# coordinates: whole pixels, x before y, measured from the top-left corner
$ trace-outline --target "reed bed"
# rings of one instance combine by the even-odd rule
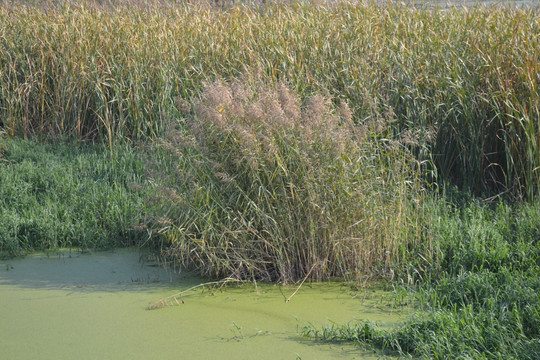
[[[356,123],[363,124],[391,110],[396,114],[392,128],[395,133],[409,132],[409,146],[420,160],[432,161],[439,180],[448,179],[478,191],[507,192],[519,197],[531,197],[538,192],[539,169],[539,41],[540,23],[537,9],[479,8],[438,10],[357,4],[342,2],[331,5],[304,3],[216,8],[200,5],[147,4],[140,2],[138,6],[73,4],[28,6],[3,4],[0,8],[0,126],[10,134],[39,135],[44,137],[67,136],[81,140],[101,138],[113,146],[119,139],[151,137],[162,134],[167,125],[178,118],[182,101],[200,94],[204,82],[220,78],[231,79],[243,73],[256,72],[270,82],[286,81],[303,100],[317,92],[330,94],[336,101],[345,100],[353,112]],[[426,131],[436,135],[425,137]]]

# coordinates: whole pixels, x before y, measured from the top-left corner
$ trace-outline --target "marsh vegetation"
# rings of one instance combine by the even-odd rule
[[[103,245],[146,244],[179,264],[210,277],[286,282],[338,278],[358,284],[371,279],[384,279],[408,294],[408,300],[418,305],[419,315],[395,330],[381,330],[370,323],[320,329],[306,327],[303,333],[325,340],[356,341],[426,358],[537,358],[540,353],[538,284],[540,262],[538,193],[540,182],[540,20],[537,8],[474,8],[426,9],[340,2],[336,4],[299,3],[285,4],[213,6],[201,4],[57,4],[39,5],[3,4],[0,11],[0,127],[4,133],[0,147],[0,202],[0,250],[10,255],[31,249],[64,246],[99,247]]]

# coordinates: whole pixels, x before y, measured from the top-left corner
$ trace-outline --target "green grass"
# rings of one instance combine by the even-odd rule
[[[113,156],[105,147],[96,145],[40,144],[36,142],[0,137],[0,252],[6,255],[18,255],[34,249],[53,249],[59,247],[76,247],[84,249],[105,248],[138,244],[148,239],[145,230],[134,230],[144,221],[145,211],[145,192],[135,190],[145,185],[143,161],[133,149],[119,147]]]
[[[537,359],[540,354],[540,235],[540,208],[539,204],[509,206],[502,203],[495,207],[473,202],[461,207],[450,206],[440,209],[440,221],[434,225],[436,237],[436,242],[440,244],[439,256],[434,258],[427,278],[412,289],[419,308],[418,315],[391,330],[382,330],[372,323],[354,323],[317,329],[307,325],[303,330],[303,335],[317,338],[324,341],[353,341],[397,352],[402,355],[410,355],[428,359]]]

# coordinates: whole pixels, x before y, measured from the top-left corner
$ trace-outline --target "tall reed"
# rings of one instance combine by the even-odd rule
[[[393,6],[364,5],[345,2],[333,5],[301,4],[277,4],[260,7],[235,6],[222,10],[206,6],[188,5],[101,6],[95,5],[20,6],[3,4],[0,8],[0,31],[3,35],[0,44],[0,125],[11,134],[66,135],[81,139],[102,137],[112,144],[118,139],[161,135],[167,123],[179,116],[179,99],[187,99],[200,92],[204,81],[219,78],[231,78],[260,67],[263,78],[275,82],[288,80],[303,99],[318,91],[329,91],[334,98],[345,100],[351,107],[358,123],[369,121],[390,109],[395,112],[394,133],[407,129],[419,139],[414,149],[420,160],[430,160],[435,164],[439,177],[479,191],[510,192],[517,196],[530,197],[539,191],[539,76],[540,23],[537,9],[480,8],[439,10],[423,10]],[[435,132],[433,139],[424,139],[424,131]]]

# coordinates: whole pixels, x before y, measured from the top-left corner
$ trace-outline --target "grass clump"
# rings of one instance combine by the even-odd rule
[[[284,84],[268,85],[261,81],[245,79],[241,81],[219,81],[207,84],[200,98],[193,103],[193,113],[185,119],[185,127],[173,132],[167,146],[177,153],[179,163],[175,176],[175,186],[167,190],[163,216],[168,220],[162,230],[170,246],[169,251],[180,259],[183,264],[193,266],[206,275],[217,276],[231,276],[287,282],[301,279],[311,271],[311,278],[347,277],[352,278],[371,274],[392,277],[419,247],[423,240],[416,225],[422,218],[420,181],[411,181],[419,176],[418,164],[404,146],[390,137],[387,123],[393,119],[382,117],[369,124],[358,126],[352,123],[351,112],[345,102],[334,108],[329,99],[318,94],[301,103],[297,95]]]
[[[143,187],[144,164],[134,151],[127,148],[118,148],[117,153],[111,157],[111,153],[101,146],[58,144],[39,144],[33,141],[0,138],[0,253],[11,256],[21,254],[34,249],[53,249],[59,247],[79,247],[84,249],[105,248],[137,244],[146,240],[146,232],[135,230],[134,225],[144,222],[144,191],[135,190]]]

